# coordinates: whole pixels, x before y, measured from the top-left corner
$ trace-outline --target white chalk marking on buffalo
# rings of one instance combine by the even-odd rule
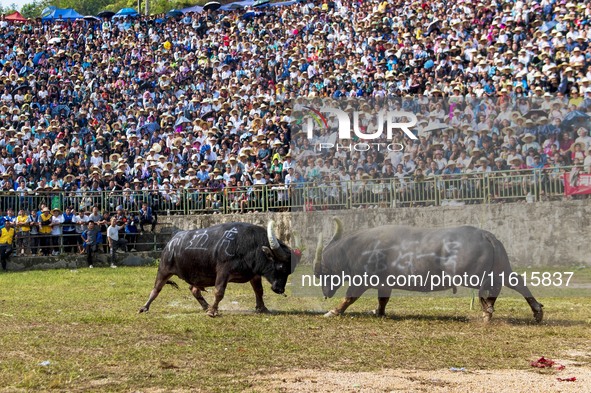
[[[209,236],[206,229],[201,232],[196,232],[192,237],[186,249],[199,250],[207,250],[206,243],[208,242]]]
[[[234,254],[229,252],[228,248],[231,244],[236,238],[238,231],[236,227],[232,227],[231,229],[225,231],[222,238],[219,240],[217,245],[216,246],[216,250],[219,251],[223,249],[226,255],[229,256],[234,256]]]

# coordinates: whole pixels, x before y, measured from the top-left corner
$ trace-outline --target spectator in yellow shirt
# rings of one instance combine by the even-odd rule
[[[49,256],[50,252],[50,243],[52,228],[50,225],[52,221],[52,216],[48,207],[47,206],[43,208],[42,213],[39,219],[40,225],[39,232],[40,237],[39,239],[43,257],[44,256]]]
[[[6,221],[5,227],[0,230],[0,260],[3,270],[6,271],[7,269],[7,262],[12,252],[12,247],[14,239],[15,233],[12,222]]]
[[[30,243],[31,221],[30,215],[25,210],[21,209],[16,219],[16,232],[17,230],[16,242],[17,254],[19,249],[22,256],[26,251],[29,252]]]

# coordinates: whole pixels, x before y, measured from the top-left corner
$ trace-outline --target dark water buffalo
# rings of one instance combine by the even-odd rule
[[[162,253],[155,284],[147,302],[138,312],[146,312],[165,284],[177,285],[168,279],[175,275],[189,283],[191,292],[210,317],[217,316],[219,303],[223,299],[226,287],[229,282],[244,283],[250,281],[256,296],[256,311],[267,312],[263,299],[263,290],[261,277],[265,277],[272,285],[272,291],[283,295],[288,276],[292,273],[302,254],[298,249],[292,250],[275,236],[273,229],[274,222],[270,221],[267,228],[246,223],[237,222],[221,224],[203,229],[179,232],[169,241]],[[213,305],[209,305],[200,292],[209,286],[215,286]]]
[[[320,280],[325,297],[332,297],[343,282],[335,279],[356,275],[359,280],[348,288],[345,299],[340,305],[325,315],[332,316],[341,314],[369,288],[378,289],[378,307],[375,313],[383,316],[393,288],[414,291],[427,291],[451,289],[456,290],[456,285],[478,289],[485,322],[492,317],[494,304],[503,285],[515,290],[524,296],[532,310],[536,321],[540,322],[543,317],[543,305],[536,301],[520,276],[513,272],[504,246],[492,233],[469,226],[441,229],[419,229],[402,226],[384,226],[366,230],[343,236],[341,220],[335,218],[336,230],[332,239],[324,249],[320,237],[314,263],[314,276]],[[360,276],[372,275],[377,280],[361,282]]]

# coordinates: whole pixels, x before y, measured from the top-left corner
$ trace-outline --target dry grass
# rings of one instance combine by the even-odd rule
[[[153,305],[149,314],[138,315],[137,310],[146,300],[156,274],[156,267],[139,268],[61,270],[0,274],[0,391],[26,391],[55,389],[65,391],[236,391],[255,389],[260,378],[297,369],[343,371],[368,371],[399,368],[434,370],[455,366],[473,369],[529,368],[528,361],[542,355],[555,358],[566,351],[585,351],[590,347],[588,297],[539,298],[545,306],[546,320],[540,325],[535,325],[524,299],[501,295],[493,321],[488,327],[480,322],[480,311],[469,309],[469,296],[442,296],[401,297],[392,300],[388,308],[388,318],[378,319],[364,313],[375,307],[375,299],[361,299],[345,317],[326,319],[318,314],[334,306],[338,300],[276,296],[266,287],[268,308],[277,311],[272,315],[253,314],[254,298],[249,285],[231,285],[222,304],[222,317],[214,319],[206,317],[184,284],[179,292],[167,286]],[[582,362],[591,360],[581,355]],[[49,366],[39,365],[48,360]]]

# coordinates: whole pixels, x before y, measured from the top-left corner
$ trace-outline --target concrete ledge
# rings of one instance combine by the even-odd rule
[[[12,256],[8,263],[7,267],[9,271],[40,270],[68,268],[66,269],[87,268],[86,256],[77,254],[63,254],[65,255],[43,257],[39,256]],[[145,266],[153,264],[160,256],[160,251],[150,251],[146,252],[138,252],[122,254],[117,254],[116,263],[119,266]],[[110,265],[110,255],[103,253],[97,253],[93,258],[95,267],[104,267]]]

